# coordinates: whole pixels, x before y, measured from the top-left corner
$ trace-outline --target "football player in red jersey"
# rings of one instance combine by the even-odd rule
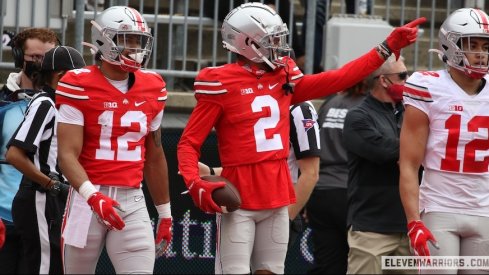
[[[482,9],[464,8],[455,11],[446,18],[439,31],[439,48],[431,50],[437,53],[447,68],[443,70],[415,72],[407,79],[404,90],[404,102],[406,106],[400,140],[400,193],[408,224],[408,232],[414,254],[420,256],[487,256],[489,251],[489,161],[487,155],[488,146],[489,88],[488,82],[489,58],[489,17]],[[457,270],[427,270],[436,273],[457,273]],[[419,185],[418,169],[422,165],[424,169],[421,184]],[[470,272],[487,273],[487,270],[470,270]],[[434,249],[438,241],[440,249]]]
[[[311,75],[303,75],[291,58],[284,56],[291,50],[285,42],[289,31],[279,15],[272,8],[260,3],[246,3],[232,10],[224,20],[221,32],[225,48],[237,54],[237,62],[219,67],[205,68],[197,75],[194,85],[197,102],[178,145],[179,169],[196,206],[207,213],[217,213],[218,232],[216,253],[215,272],[243,274],[251,273],[283,273],[288,241],[289,220],[287,206],[296,201],[287,163],[289,151],[289,105],[334,93],[347,88],[363,79],[381,65],[390,54],[399,55],[401,49],[416,41],[417,26],[426,20],[421,18],[394,30],[385,41],[366,54],[338,69]],[[232,213],[220,214],[221,210],[211,199],[212,190],[224,186],[224,182],[206,182],[199,177],[198,161],[202,144],[214,126],[217,134],[220,158],[223,170],[221,175],[233,182],[241,193],[242,208]]]
[[[61,79],[56,92],[56,100],[59,110],[58,140],[60,166],[65,176],[76,191],[69,196],[63,224],[64,258],[65,273],[94,274],[99,256],[104,244],[116,273],[153,273],[155,257],[163,254],[172,237],[171,228],[172,223],[169,193],[167,163],[161,143],[160,127],[167,94],[164,81],[159,74],[139,69],[146,65],[150,56],[153,38],[147,25],[140,13],[130,7],[116,6],[103,10],[92,23],[92,48],[100,64],[69,72]],[[152,224],[149,216],[141,187],[143,174],[159,215],[155,241],[153,235]]]

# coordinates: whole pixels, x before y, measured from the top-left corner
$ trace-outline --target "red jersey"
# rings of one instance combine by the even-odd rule
[[[137,70],[134,74],[134,82],[127,92],[123,93],[109,83],[96,65],[81,69],[70,71],[64,76],[58,85],[56,93],[56,105],[68,104],[82,112],[84,119],[83,146],[79,161],[86,171],[90,180],[95,184],[139,188],[143,177],[143,169],[145,158],[145,140],[150,130],[150,123],[164,108],[167,95],[165,84],[161,76],[153,72]]]
[[[221,163],[224,169],[221,175],[233,182],[240,192],[243,209],[268,209],[284,206],[295,202],[295,196],[287,164],[287,159],[289,152],[289,105],[328,95],[345,89],[364,78],[380,66],[383,62],[376,51],[373,50],[361,58],[345,65],[342,69],[304,76],[291,59],[284,60],[285,66],[271,72],[256,71],[243,64],[236,63],[202,70],[197,77],[194,86],[197,104],[192,113],[178,146],[179,169],[187,185],[199,177],[197,164],[200,154],[200,148],[210,131],[215,127]],[[282,86],[288,82],[295,84],[293,94],[286,95]]]

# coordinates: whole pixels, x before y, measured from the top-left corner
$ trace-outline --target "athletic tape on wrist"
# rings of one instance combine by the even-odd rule
[[[87,199],[93,194],[97,192],[97,190],[93,184],[88,180],[87,180],[85,181],[84,181],[80,187],[79,186],[78,192],[85,200],[89,200]]]
[[[160,219],[163,218],[171,218],[171,207],[170,202],[163,204],[154,206],[156,207]]]

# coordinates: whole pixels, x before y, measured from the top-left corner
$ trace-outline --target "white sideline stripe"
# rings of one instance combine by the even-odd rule
[[[86,90],[82,87],[75,86],[71,85],[61,82],[59,82],[58,85],[64,87],[75,90],[81,91],[85,91]]]
[[[196,85],[211,86],[219,86],[223,84],[220,82],[203,82],[197,81],[193,84]]]
[[[304,76],[303,75],[301,72],[301,74],[291,77],[291,80],[295,80]]]
[[[223,90],[210,91],[206,90],[195,90],[195,93],[206,94],[222,94],[227,93],[227,89],[225,89]]]
[[[56,93],[57,94],[71,98],[80,99],[89,99],[89,97],[87,96],[80,96],[71,94],[57,90]]]

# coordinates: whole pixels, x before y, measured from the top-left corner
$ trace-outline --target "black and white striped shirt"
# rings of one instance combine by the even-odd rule
[[[54,90],[46,86],[38,93],[33,97],[28,106],[24,119],[8,143],[6,147],[15,146],[24,150],[34,164],[43,174],[48,175],[52,172],[60,175],[57,163],[57,148],[56,125],[57,110],[54,101]]]
[[[316,111],[311,102],[307,101],[302,103],[294,105],[290,107],[290,150],[288,159],[289,169],[291,173],[292,181],[296,184],[298,177],[298,165],[296,160],[306,157],[316,156],[317,158],[320,154],[320,148],[319,127],[317,121],[318,116]]]

